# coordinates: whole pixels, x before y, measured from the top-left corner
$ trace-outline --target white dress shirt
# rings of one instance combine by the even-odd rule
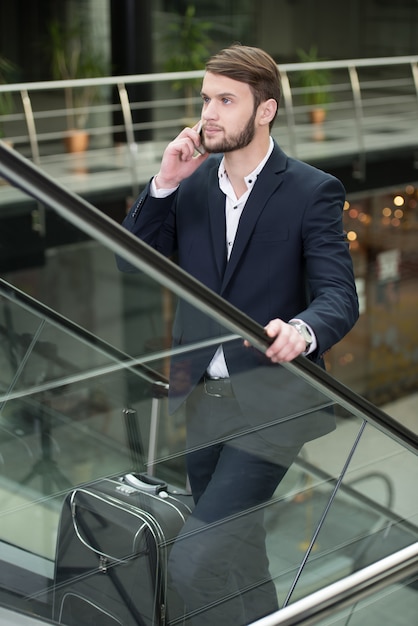
[[[240,218],[244,209],[245,205],[259,174],[267,161],[272,151],[274,146],[271,136],[268,151],[264,158],[252,172],[244,178],[247,189],[241,197],[237,198],[225,168],[225,161],[223,157],[218,172],[219,186],[226,198],[225,207],[226,229],[226,247],[227,259],[229,260],[232,250]],[[229,375],[222,347],[222,344],[217,350],[207,369],[208,376],[213,377],[227,378]]]

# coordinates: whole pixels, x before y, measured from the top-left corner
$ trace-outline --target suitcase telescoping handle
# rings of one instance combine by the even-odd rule
[[[123,478],[123,482],[132,487],[144,492],[154,494],[158,494],[162,492],[167,492],[168,486],[166,482],[160,480],[150,476],[146,474],[142,474],[127,473]]]

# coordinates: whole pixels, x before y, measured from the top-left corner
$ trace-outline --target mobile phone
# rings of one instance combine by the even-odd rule
[[[206,151],[203,145],[201,144],[198,146],[196,146],[196,150],[201,154],[205,154]],[[197,130],[197,131],[201,138],[202,138],[202,120],[200,120]]]

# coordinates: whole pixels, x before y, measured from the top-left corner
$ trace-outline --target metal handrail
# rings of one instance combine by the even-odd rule
[[[0,92],[19,92],[25,89],[29,91],[63,89],[69,87],[98,86],[115,86],[120,83],[131,84],[141,84],[151,82],[170,82],[180,80],[189,80],[195,78],[202,78],[205,70],[193,70],[195,71],[154,73],[142,74],[113,76],[93,78],[60,80],[42,81],[35,81],[27,83],[13,83],[0,85]],[[361,68],[412,64],[418,62],[418,55],[402,56],[323,61],[317,62],[300,62],[279,64],[280,71],[295,72],[311,69],[346,69],[351,66]]]
[[[386,587],[414,575],[418,575],[418,542],[409,546],[346,577],[274,613],[251,624],[251,626],[312,626],[335,612],[352,605]]]

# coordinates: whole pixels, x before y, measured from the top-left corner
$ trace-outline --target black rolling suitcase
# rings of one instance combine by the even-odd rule
[[[74,489],[66,498],[62,512],[58,534],[53,605],[53,619],[69,626],[152,626],[168,624],[167,607],[170,621],[181,623],[181,603],[170,590],[167,578],[167,557],[173,541],[190,513],[191,496],[173,493],[167,486],[147,476],[130,474],[121,478],[105,479]]]

